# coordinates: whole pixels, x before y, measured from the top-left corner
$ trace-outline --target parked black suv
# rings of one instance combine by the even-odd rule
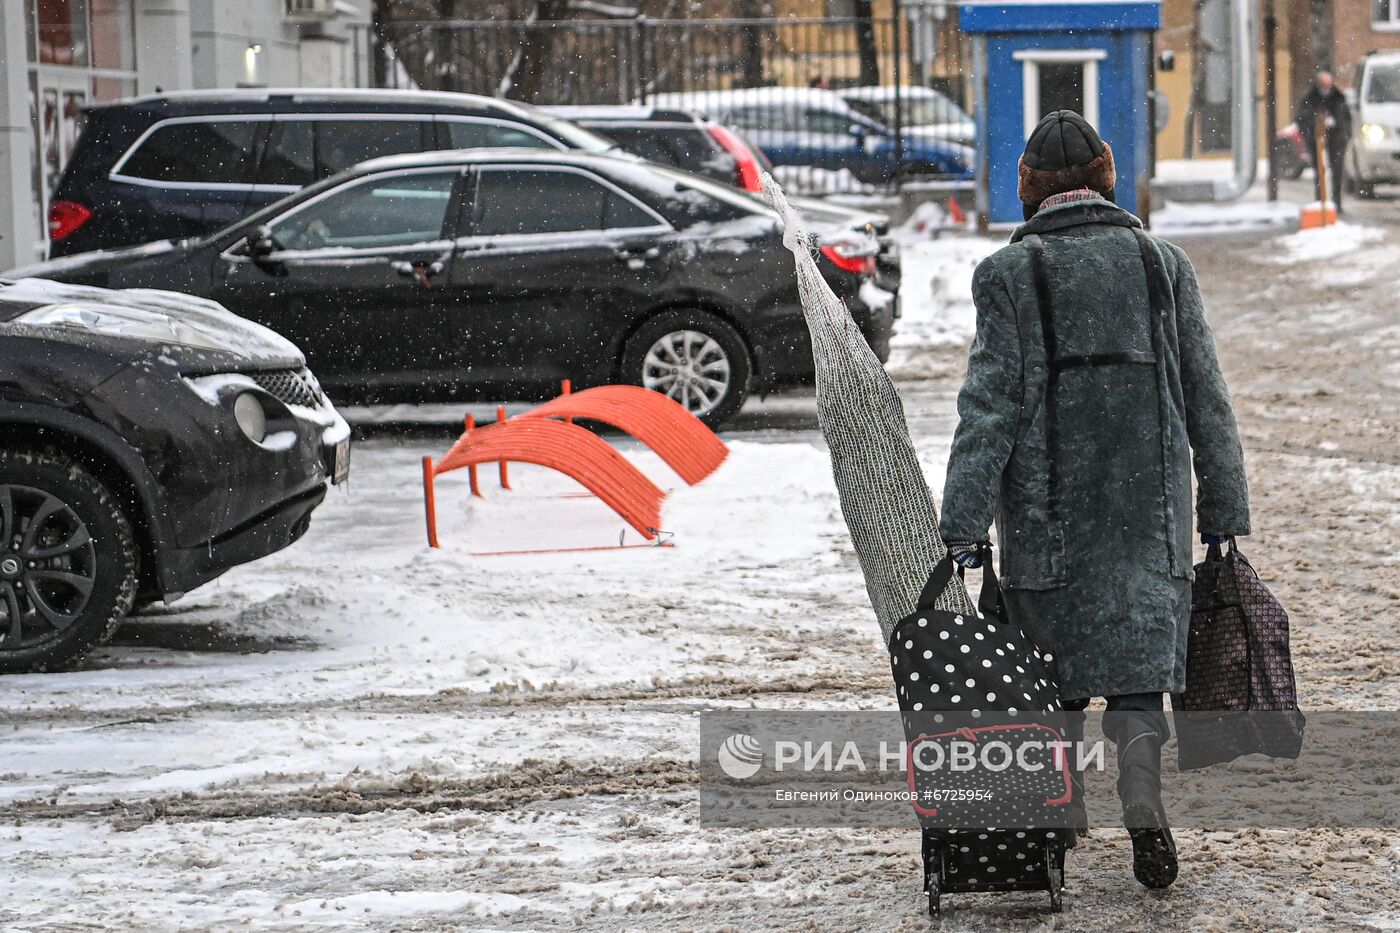
[[[69,664],[112,634],[135,602],[176,596],[215,578],[227,569],[283,548],[303,535],[330,482],[342,482],[349,468],[349,429],[323,394],[295,345],[202,299],[162,292],[112,291],[26,279],[0,282],[0,528],[0,673],[51,669]]]
[[[814,358],[778,216],[755,198],[709,179],[631,158],[537,149],[477,149],[388,157],[359,164],[206,238],[66,257],[19,270],[18,274],[104,287],[157,287],[206,296],[285,335],[304,350],[318,375],[339,393],[386,401],[439,399],[484,392],[511,398],[556,394],[564,377],[580,387],[621,381],[668,393],[713,425],[737,412],[752,384],[761,388],[811,379]],[[850,229],[844,220],[808,224],[818,238],[820,268],[882,359],[888,358],[894,298],[871,285],[878,245],[871,234]]]
[[[52,197],[49,213],[50,257],[157,240],[206,235],[298,189],[368,159],[386,155],[433,150],[504,146],[599,151],[614,145],[595,134],[527,105],[473,95],[431,92],[343,90],[250,90],[169,93],[89,107],[76,147]]]

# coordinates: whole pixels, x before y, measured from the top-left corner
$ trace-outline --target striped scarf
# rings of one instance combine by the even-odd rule
[[[1061,205],[1094,200],[1104,200],[1103,194],[1088,187],[1083,187],[1053,195],[1043,200],[1039,206],[1041,210]]]

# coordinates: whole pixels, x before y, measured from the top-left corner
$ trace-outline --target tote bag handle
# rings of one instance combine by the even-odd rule
[[[985,543],[981,548],[983,580],[977,603],[978,610],[984,616],[1002,623],[1008,622],[998,578],[993,567],[991,546]],[[951,580],[954,572],[954,564],[950,553],[945,553],[942,559],[936,564],[920,594],[915,612],[933,611],[937,600]],[[964,568],[959,567],[956,572],[961,580],[965,575]]]

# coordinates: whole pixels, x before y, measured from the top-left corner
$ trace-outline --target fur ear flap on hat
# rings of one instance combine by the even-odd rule
[[[1116,181],[1116,172],[1111,148],[1107,142],[1102,142],[1103,152],[1087,163],[1055,169],[1035,169],[1028,166],[1023,156],[1018,166],[1018,197],[1024,204],[1036,206],[1053,195],[1082,188],[1088,188],[1103,193],[1112,192]]]

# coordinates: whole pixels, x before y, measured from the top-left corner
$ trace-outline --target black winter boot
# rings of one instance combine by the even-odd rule
[[[1116,743],[1119,774],[1117,788],[1123,807],[1124,825],[1129,831],[1134,851],[1133,867],[1136,878],[1147,888],[1162,889],[1170,886],[1178,875],[1177,851],[1169,828],[1161,796],[1160,749],[1166,736],[1165,717],[1160,713],[1119,712],[1107,714],[1113,720],[1112,737]]]

